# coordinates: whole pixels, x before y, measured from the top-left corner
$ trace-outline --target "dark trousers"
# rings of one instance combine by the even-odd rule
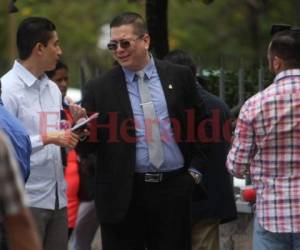
[[[138,174],[135,178],[132,200],[126,217],[120,222],[116,224],[109,224],[105,223],[101,224],[103,250],[191,250],[191,233],[190,210],[191,194],[193,187],[193,179],[188,173],[184,172],[165,179],[159,183],[150,183],[144,182],[144,178]]]
[[[58,197],[56,193],[55,209],[54,210],[39,208],[30,207],[34,219],[36,223],[37,229],[43,244],[43,250],[66,250],[68,243],[68,236],[67,213],[67,209],[66,207],[59,209]]]
[[[5,230],[3,222],[1,222],[0,225],[0,250],[6,250],[10,249],[8,248],[8,244],[6,234],[6,230]]]

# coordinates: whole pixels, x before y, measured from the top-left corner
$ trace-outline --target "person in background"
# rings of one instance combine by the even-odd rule
[[[67,197],[67,209],[68,225],[69,233],[68,231],[69,238],[75,226],[79,204],[78,192],[79,188],[79,184],[78,161],[78,157],[74,149],[68,151],[64,148],[61,148],[63,165],[65,166],[64,174],[67,185],[67,191],[66,189]],[[61,112],[61,125],[67,129],[71,127],[74,122],[69,106],[73,101],[69,98],[65,101],[67,91],[69,84],[68,68],[61,60],[58,61],[54,70],[46,72],[47,76],[56,83],[60,90],[62,95],[62,105],[63,109]]]
[[[41,242],[38,236],[37,230],[30,212],[25,205],[25,197],[23,185],[19,168],[14,157],[12,145],[4,133],[0,129],[0,208],[1,206],[0,215],[0,219],[4,225],[7,233],[7,241],[10,250],[42,250]],[[3,235],[0,231],[0,239]]]
[[[31,172],[25,186],[29,201],[29,205],[34,218],[37,224],[38,230],[45,250],[63,250],[67,249],[67,242],[68,236],[67,227],[65,183],[62,163],[61,158],[60,147],[74,148],[79,140],[79,135],[70,131],[61,130],[59,126],[60,122],[61,98],[61,94],[56,84],[45,75],[45,71],[53,70],[62,52],[59,43],[58,35],[54,24],[46,18],[40,17],[28,17],[21,22],[18,27],[16,40],[19,57],[14,63],[12,69],[5,74],[1,79],[2,85],[2,98],[5,108],[12,114],[17,117],[26,129],[30,137],[32,148],[32,153],[30,159]],[[74,105],[72,109],[80,117],[85,115],[85,111],[79,107]]]
[[[300,212],[299,201],[300,187],[299,183],[300,177],[300,163],[299,159],[300,153],[299,143],[300,133],[299,126],[300,108],[300,34],[299,30],[285,30],[275,33],[269,44],[267,54],[269,69],[275,76],[273,83],[264,90],[253,96],[245,102],[240,111],[236,126],[232,147],[227,158],[227,166],[229,171],[238,178],[243,178],[249,174],[256,191],[256,207],[253,234],[253,250],[260,250],[293,250],[300,249]]]
[[[230,174],[228,172],[225,164],[230,145],[231,125],[231,117],[229,108],[221,99],[205,90],[196,77],[196,66],[191,56],[186,52],[182,50],[175,50],[168,53],[164,59],[170,62],[177,64],[184,65],[190,68],[194,76],[194,79],[197,83],[197,91],[199,95],[204,101],[207,108],[210,112],[209,122],[205,125],[208,127],[205,131],[212,131],[207,133],[209,149],[207,154],[208,162],[208,166],[207,170],[203,176],[203,183],[207,192],[207,197],[202,198],[200,193],[195,190],[193,195],[192,210],[192,250],[219,250],[219,224],[234,220],[237,216],[236,208],[233,191],[233,185]]]
[[[72,236],[70,240],[70,250],[92,250],[92,243],[98,228],[99,228],[99,223],[97,217],[95,204],[94,200],[95,184],[95,176],[96,158],[95,153],[91,153],[84,157],[80,156],[80,162],[79,166],[80,180],[79,195],[80,203],[76,221],[76,226],[73,232]],[[101,248],[97,250],[101,250]],[[101,243],[101,237],[100,240]]]
[[[119,65],[115,67],[90,84],[89,88],[81,104],[90,112],[98,112],[97,131],[90,131],[90,141],[80,144],[82,153],[96,151],[95,185],[95,201],[97,213],[101,228],[103,250],[142,250],[146,249],[151,250],[191,250],[190,203],[192,189],[201,182],[201,172],[205,171],[207,164],[204,147],[195,137],[188,141],[188,123],[194,125],[205,117],[206,113],[205,106],[196,92],[196,87],[192,73],[185,67],[154,59],[149,52],[150,40],[145,21],[138,13],[126,12],[114,17],[110,24],[110,40],[108,48]],[[195,119],[188,120],[188,114],[193,115]],[[180,130],[173,127],[174,123]]]
[[[68,107],[66,101],[65,103],[65,99],[67,92],[67,90],[69,85],[69,81],[68,68],[66,64],[61,61],[63,60],[59,60],[56,65],[54,69],[50,71],[46,71],[46,75],[53,81],[56,83],[61,92],[62,96],[62,104],[65,106],[63,107]]]

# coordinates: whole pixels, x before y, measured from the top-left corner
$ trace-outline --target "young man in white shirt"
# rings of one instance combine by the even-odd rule
[[[60,147],[74,148],[78,142],[79,136],[71,131],[60,130],[61,93],[56,84],[45,75],[45,71],[54,69],[57,62],[62,52],[59,43],[58,35],[54,24],[46,18],[36,17],[31,17],[22,21],[18,28],[17,35],[17,46],[19,55],[19,59],[15,61],[12,69],[1,78],[2,84],[2,99],[6,108],[21,121],[29,133],[32,146],[32,152],[30,161],[31,169],[31,173],[26,185],[26,190],[29,198],[31,210],[37,223],[40,235],[45,249],[50,249],[63,250],[67,249],[67,228],[65,184],[61,159]],[[72,107],[79,115],[83,114],[83,110],[77,106]]]

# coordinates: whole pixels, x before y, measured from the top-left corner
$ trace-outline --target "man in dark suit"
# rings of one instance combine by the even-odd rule
[[[195,185],[201,181],[201,172],[205,171],[206,161],[202,145],[197,142],[197,121],[205,115],[205,110],[202,102],[197,94],[192,73],[184,67],[171,64],[154,59],[148,51],[150,43],[150,38],[143,18],[136,13],[128,12],[115,17],[110,24],[110,32],[111,38],[108,48],[119,65],[90,84],[82,104],[89,112],[99,112],[99,117],[97,123],[97,130],[90,128],[90,140],[96,149],[97,159],[95,178],[95,197],[97,212],[101,225],[103,250],[142,250],[146,248],[150,250],[191,250],[190,217],[190,204],[191,192]],[[80,151],[90,152],[91,148],[84,144]]]
[[[233,183],[225,165],[226,158],[230,147],[231,129],[231,117],[229,108],[222,100],[205,90],[199,81],[198,88],[198,93],[204,101],[207,108],[210,112],[210,118],[206,125],[208,133],[202,138],[206,140],[209,150],[207,156],[209,164],[206,172],[203,177],[203,183],[207,191],[207,199],[198,199],[199,197],[195,191],[193,195],[192,212],[192,240],[193,250],[216,250],[220,249],[219,244],[219,224],[227,222],[236,218],[237,214],[233,191]],[[187,52],[180,50],[174,50],[165,57],[165,60],[178,64],[187,66],[191,69],[196,79],[196,66],[192,58]]]

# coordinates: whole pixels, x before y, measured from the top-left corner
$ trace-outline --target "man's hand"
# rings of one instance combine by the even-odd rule
[[[79,119],[84,117],[85,118],[87,117],[86,110],[79,105],[77,104],[73,104],[69,106],[70,111],[72,115],[74,122],[78,122],[76,121],[79,120]]]
[[[79,139],[79,135],[69,130],[62,130],[58,131],[49,132],[46,134],[42,135],[42,138],[44,145],[50,144],[54,144],[63,147],[70,148],[74,148],[77,144]]]
[[[70,111],[72,115],[73,121],[75,123],[81,118],[85,118],[87,117],[86,110],[79,105],[74,102],[71,98],[67,97],[65,98],[69,106]]]
[[[195,184],[199,184],[202,180],[202,175],[203,174],[197,173],[194,171],[189,171],[189,174],[193,177]]]

